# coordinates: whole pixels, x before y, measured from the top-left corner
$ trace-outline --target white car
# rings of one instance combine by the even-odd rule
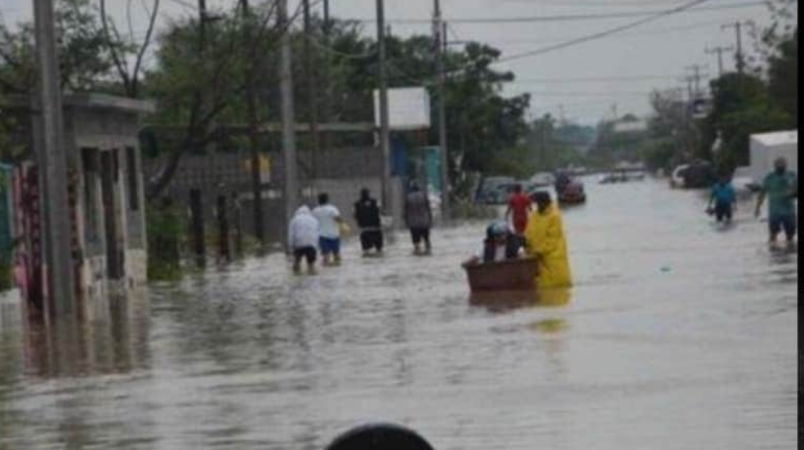
[[[555,177],[552,173],[546,172],[541,172],[543,173],[538,173],[533,176],[530,181],[537,185],[542,187],[554,185],[555,181]]]

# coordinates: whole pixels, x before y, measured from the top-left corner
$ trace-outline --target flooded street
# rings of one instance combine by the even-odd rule
[[[479,247],[485,225],[481,221],[434,233],[435,257],[414,258],[406,235],[400,235],[383,260],[359,259],[356,242],[350,242],[343,267],[325,270],[315,277],[293,277],[282,255],[188,276],[182,283],[153,285],[146,300],[113,309],[109,319],[76,336],[45,337],[40,332],[11,327],[0,333],[0,449],[231,449],[320,450],[345,429],[371,421],[392,421],[417,429],[437,450],[632,449],[793,449],[797,442],[797,252],[769,252],[764,224],[751,219],[752,205],[740,204],[735,227],[721,231],[704,213],[706,200],[703,193],[671,191],[663,181],[601,186],[589,180],[589,205],[564,212],[576,288],[540,299],[472,298],[460,262]]]

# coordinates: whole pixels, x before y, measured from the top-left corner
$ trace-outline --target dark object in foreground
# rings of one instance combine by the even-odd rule
[[[434,450],[432,446],[420,436],[412,431],[396,425],[384,424],[376,424],[359,427],[348,432],[335,439],[327,448],[327,450]]]
[[[535,289],[535,281],[539,270],[536,258],[526,258],[492,263],[468,265],[464,267],[467,273],[471,290],[473,292],[506,291],[526,291]]]

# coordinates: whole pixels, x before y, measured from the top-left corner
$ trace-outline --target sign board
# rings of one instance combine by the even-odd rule
[[[261,183],[266,184],[271,182],[271,162],[268,156],[260,155],[259,160],[259,167]],[[246,172],[250,174],[252,169],[252,161],[250,157],[244,160],[244,168]]]
[[[388,90],[389,104],[389,117],[390,129],[394,131],[408,131],[426,129],[431,128],[431,107],[429,94],[425,88],[419,87],[413,88],[397,88]],[[379,90],[375,90],[374,95],[375,117],[375,123],[379,128],[380,124]]]

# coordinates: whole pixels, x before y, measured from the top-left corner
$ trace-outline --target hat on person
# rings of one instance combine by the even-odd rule
[[[507,222],[501,221],[495,221],[490,224],[487,229],[487,236],[492,239],[505,236],[511,233],[511,230]]]

